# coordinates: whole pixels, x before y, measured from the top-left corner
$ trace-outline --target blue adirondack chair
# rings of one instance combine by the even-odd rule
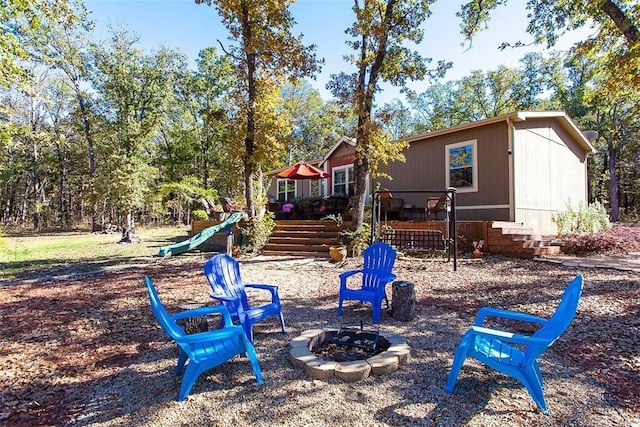
[[[549,413],[543,393],[543,380],[537,360],[556,340],[568,327],[575,315],[583,287],[583,277],[579,274],[566,287],[556,311],[548,320],[543,318],[527,314],[485,307],[479,310],[474,325],[463,336],[455,354],[445,390],[452,394],[460,370],[466,357],[472,357],[494,369],[517,379],[526,387],[534,402],[545,414]],[[540,328],[530,336],[482,327],[483,322],[486,317],[495,317],[539,324]]]
[[[245,284],[242,280],[238,262],[226,254],[222,254],[211,257],[204,267],[204,271],[212,290],[211,297],[219,301],[228,308],[233,321],[241,324],[249,341],[253,343],[253,336],[252,327],[256,323],[273,316],[279,317],[282,333],[286,335],[284,320],[282,313],[277,286],[264,284]],[[250,306],[245,288],[259,289],[269,291],[271,295],[271,303],[254,307]]]
[[[157,320],[163,329],[176,343],[180,349],[180,353],[174,375],[178,376],[184,371],[183,377],[177,400],[181,401],[185,399],[200,374],[222,364],[237,355],[247,355],[258,383],[263,383],[259,362],[253,345],[249,342],[240,326],[234,326],[228,311],[224,306],[205,307],[184,311],[170,316],[160,301],[157,291],[149,278],[145,276],[145,283],[147,288],[152,310]],[[176,320],[204,316],[211,314],[217,314],[222,316],[224,324],[222,329],[192,334],[186,334]],[[184,368],[188,360],[185,371]]]
[[[347,271],[339,274],[340,282],[338,312],[338,316],[342,315],[343,300],[358,300],[362,302],[366,301],[372,303],[373,313],[373,323],[379,323],[380,319],[382,300],[384,299],[388,309],[389,305],[385,289],[385,286],[397,277],[392,272],[396,257],[396,252],[388,244],[381,242],[375,242],[363,251],[364,263],[362,269]],[[360,273],[362,279],[360,287],[356,289],[348,288],[348,278]]]

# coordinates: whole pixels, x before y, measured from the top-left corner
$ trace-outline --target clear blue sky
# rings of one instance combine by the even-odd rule
[[[220,23],[214,8],[203,4],[198,5],[192,0],[85,0],[86,7],[91,11],[98,38],[106,38],[108,24],[126,27],[139,35],[141,48],[148,52],[164,45],[181,50],[191,59],[192,67],[200,49],[214,45],[219,48],[217,40],[227,43],[227,32]],[[461,5],[462,0],[438,0],[432,7],[432,15],[423,23],[426,33],[423,42],[416,48],[424,56],[432,58],[434,65],[438,60],[453,61],[454,66],[446,75],[445,80],[456,80],[476,69],[490,70],[502,65],[514,67],[519,66],[518,60],[527,52],[535,48],[497,50],[502,42],[530,41],[530,37],[524,32],[527,24],[525,5],[526,0],[511,0],[507,7],[502,6],[493,12],[489,28],[476,37],[471,48],[460,45],[463,41],[459,26],[460,20],[455,15]],[[341,58],[351,50],[345,45],[346,35],[343,31],[353,23],[352,0],[299,0],[290,8],[297,24],[293,34],[303,34],[305,44],[317,44],[316,55],[326,60],[322,72],[312,84],[317,88],[324,99],[330,99],[332,94],[324,88],[331,74],[341,71],[352,72],[354,67]],[[383,92],[376,95],[376,103],[380,105],[401,96],[396,88],[385,86]],[[562,37],[557,49],[566,49],[586,31]],[[430,83],[426,81],[410,84],[412,89],[422,92]],[[534,47],[543,52],[543,47]]]

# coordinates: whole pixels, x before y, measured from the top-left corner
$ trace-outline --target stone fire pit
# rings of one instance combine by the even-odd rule
[[[303,368],[307,374],[316,379],[326,379],[334,376],[348,382],[353,382],[361,380],[371,375],[384,375],[397,370],[399,366],[408,363],[410,359],[410,347],[407,340],[402,336],[381,331],[378,339],[389,344],[388,348],[380,353],[365,359],[350,361],[342,361],[326,360],[312,352],[317,346],[330,342],[334,335],[338,333],[338,329],[325,328],[304,331],[301,335],[293,339],[289,345],[288,359],[294,367]]]

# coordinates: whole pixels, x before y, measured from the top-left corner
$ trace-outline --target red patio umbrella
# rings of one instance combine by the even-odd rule
[[[300,179],[319,179],[328,178],[329,174],[320,169],[309,164],[303,161],[302,161],[295,164],[276,174],[277,178]]]
[[[303,180],[308,179],[315,180],[319,179],[328,178],[330,175],[322,170],[303,161],[301,161],[295,164],[276,174],[276,177],[280,178],[284,178],[298,180]],[[301,195],[303,196],[303,191]]]

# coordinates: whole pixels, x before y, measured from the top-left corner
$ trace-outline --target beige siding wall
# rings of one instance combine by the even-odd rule
[[[514,170],[515,220],[526,224],[541,234],[555,234],[557,229],[551,217],[555,212],[564,210],[569,200],[574,207],[580,202],[587,203],[586,163],[584,154],[555,122],[544,120],[529,120],[525,123],[516,123],[514,134]]]
[[[448,169],[445,163],[445,147],[450,144],[473,140],[477,141],[478,192],[462,193],[457,194],[458,218],[469,220],[509,220],[509,206],[508,128],[506,123],[502,122],[478,128],[471,129],[413,142],[405,152],[406,162],[394,162],[382,170],[394,178],[393,180],[379,179],[381,186],[390,189],[394,197],[403,198],[408,203],[418,207],[425,207],[427,195],[403,194],[393,190],[444,190],[446,185],[446,176]]]

